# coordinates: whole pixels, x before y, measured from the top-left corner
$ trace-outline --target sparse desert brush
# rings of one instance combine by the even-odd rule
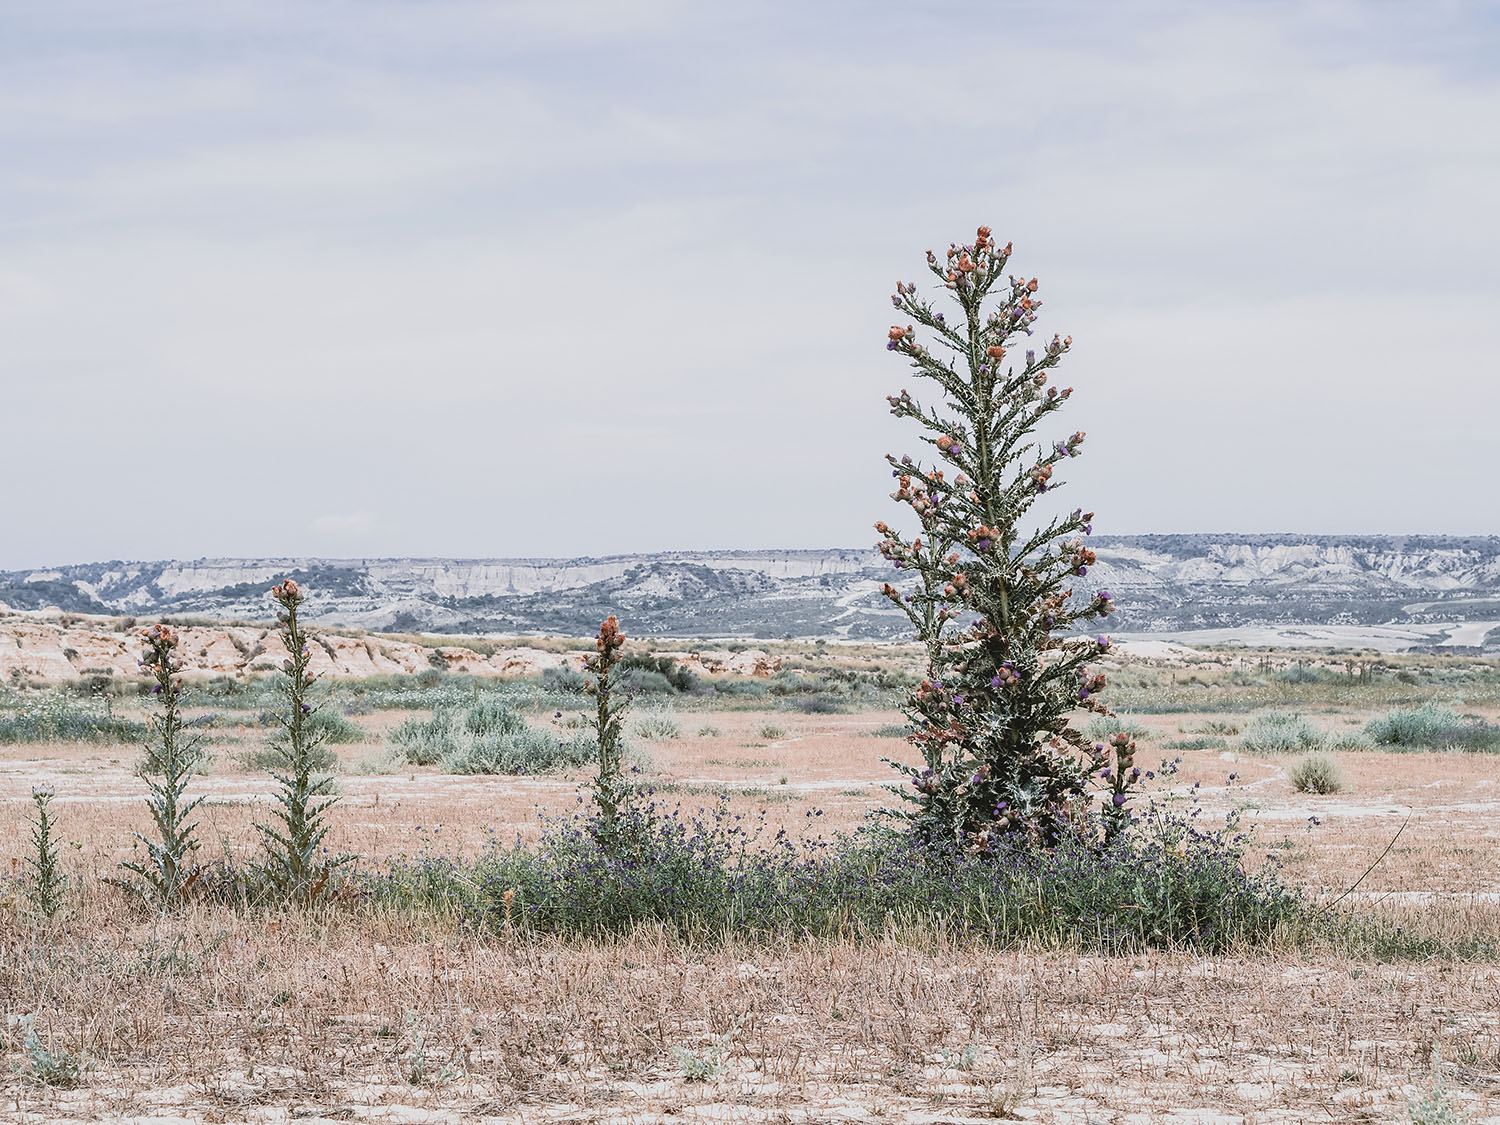
[[[106,699],[97,698],[82,702],[60,690],[37,693],[13,693],[0,713],[0,743],[86,742],[91,743],[138,742],[146,735],[145,729],[140,723],[115,716]]]
[[[1288,780],[1297,792],[1325,795],[1340,792],[1344,786],[1342,775],[1335,759],[1325,753],[1315,752],[1302,755],[1287,771]]]
[[[267,854],[260,871],[269,887],[285,901],[311,904],[326,892],[331,876],[353,856],[327,856],[322,846],[329,829],[329,811],[336,802],[331,775],[319,773],[315,753],[327,736],[314,729],[309,720],[315,709],[309,695],[315,679],[310,671],[311,654],[309,640],[296,615],[305,597],[294,580],[288,579],[271,590],[279,609],[280,638],[287,652],[280,689],[285,711],[277,717],[282,729],[273,744],[277,757],[270,774],[277,784],[273,812],[279,824],[258,823]]]
[[[1292,713],[1273,712],[1256,716],[1246,728],[1241,739],[1241,745],[1247,751],[1266,754],[1295,753],[1321,749],[1326,745],[1326,735],[1300,715]]]
[[[1270,942],[1307,933],[1313,921],[1304,900],[1267,869],[1248,873],[1243,866],[1243,838],[1234,827],[1209,832],[1189,819],[1158,811],[1106,844],[1072,835],[1043,850],[1018,835],[1008,836],[985,854],[874,829],[839,839],[795,841],[785,832],[772,833],[764,818],[736,815],[725,801],[692,814],[658,804],[647,790],[639,801],[618,810],[613,832],[603,832],[598,815],[548,821],[537,844],[493,845],[475,862],[429,856],[397,861],[371,885],[376,900],[405,911],[421,908],[452,912],[499,931],[596,937],[629,935],[644,925],[661,926],[682,937],[712,943],[727,939],[779,941],[804,937],[877,939],[897,925],[930,941],[942,933],[992,945],[1035,945],[1113,951],[1174,946],[1215,949]]]
[[[560,738],[554,733],[531,728],[513,700],[493,695],[458,704],[440,703],[429,719],[407,719],[390,730],[387,738],[410,764],[437,765],[446,772],[465,774],[540,774],[582,766],[595,758],[592,742],[584,737]]]
[[[1113,611],[1113,596],[1105,588],[1077,594],[1096,557],[1084,542],[1094,516],[1080,508],[1029,529],[1028,514],[1043,495],[1060,487],[1054,469],[1080,452],[1083,432],[1052,442],[1037,442],[1034,432],[1073,392],[1046,386],[1072,343],[1059,336],[1018,360],[1017,336],[1030,336],[1041,306],[1037,280],[1005,274],[1012,247],[998,247],[985,226],[972,242],[926,258],[936,289],[958,304],[953,321],[925,298],[916,284],[898,283],[892,304],[915,323],[890,327],[887,345],[939,391],[937,403],[923,403],[905,390],[888,398],[894,416],[916,420],[935,452],[931,465],[909,456],[887,456],[898,487],[891,497],[909,507],[919,527],[912,537],[879,522],[880,551],[898,570],[915,572],[915,582],[884,586],[884,594],[907,615],[927,653],[927,675],[905,704],[924,767],[892,763],[910,782],[901,788],[914,828],[927,838],[988,846],[1016,831],[1047,842],[1073,830],[1103,783],[1105,828],[1112,836],[1130,822],[1126,804],[1143,774],[1134,764],[1134,743],[1123,733],[1097,743],[1071,724],[1079,708],[1109,714],[1098,698],[1106,679],[1088,663],[1111,648],[1109,637],[1086,639],[1062,635]]]
[[[632,731],[639,738],[656,741],[670,740],[680,738],[682,734],[682,726],[670,710],[657,709],[638,716],[632,725]]]
[[[1118,715],[1098,716],[1090,720],[1084,728],[1085,737],[1097,740],[1104,740],[1122,732],[1132,739],[1143,739],[1151,737],[1151,730],[1129,716]]]

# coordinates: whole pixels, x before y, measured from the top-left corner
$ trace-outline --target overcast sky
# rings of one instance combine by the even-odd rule
[[[1047,299],[1038,334],[1071,333],[1076,344],[1059,380],[1077,389],[1053,436],[1090,432],[1060,500],[1097,509],[1096,531],[1494,532],[1500,529],[1500,314],[1500,7],[1441,3],[663,2],[96,2],[0,0],[0,569],[108,559],[270,554],[560,556],[694,548],[868,546],[872,521],[895,514],[883,452],[919,451],[909,424],[888,418],[884,395],[914,382],[883,345],[895,279],[919,279],[924,254],[989,223]]]

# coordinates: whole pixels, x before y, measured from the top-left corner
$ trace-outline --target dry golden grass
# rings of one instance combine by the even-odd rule
[[[146,918],[90,876],[111,869],[145,820],[131,747],[0,746],[0,837],[18,860],[32,784],[53,783],[73,899],[50,926],[0,908],[0,1013],[7,1022],[0,1120],[273,1121],[292,1117],[396,1121],[962,1121],[1007,1115],[1052,1122],[1406,1121],[1407,1100],[1428,1090],[1440,1064],[1453,1102],[1479,1121],[1500,1113],[1500,968],[1450,960],[1381,964],[1329,948],[1269,950],[1217,958],[1166,952],[1113,959],[953,945],[928,935],[868,944],[803,942],[690,949],[650,932],[603,944],[480,937],[437,919],[407,919],[368,908],[313,917],[195,907],[181,918]],[[1407,825],[1354,897],[1385,921],[1447,936],[1500,933],[1500,825],[1496,824],[1500,755],[1337,753],[1346,789],[1324,798],[1295,793],[1285,776],[1291,757],[1247,757],[1230,736],[1227,748],[1182,752],[1183,771],[1165,784],[1187,797],[1197,781],[1210,819],[1238,806],[1258,822],[1258,854],[1277,855],[1290,879],[1332,897],[1350,887]],[[692,808],[720,794],[795,830],[853,828],[879,800],[890,775],[880,757],[906,755],[903,741],[870,733],[899,719],[894,712],[807,715],[779,710],[682,711],[682,737],[647,744],[658,789]],[[578,778],[461,778],[410,767],[388,775],[343,774],[333,846],[376,859],[423,850],[474,854],[490,836],[534,835],[539,816],[575,810]],[[241,730],[215,747],[215,769],[198,782],[207,852],[250,858],[266,779],[236,766],[236,752],[264,734]],[[78,1089],[58,1090],[28,1080],[17,1017],[30,1012],[51,1048],[79,1053],[92,1065]],[[1251,715],[1207,712],[1132,717],[1150,730],[1141,758],[1216,721],[1244,725]],[[336,748],[347,766],[378,751],[378,734],[404,714],[359,715],[371,742]],[[722,1074],[703,1083],[686,1080],[673,1047],[709,1060],[722,1042]],[[1336,705],[1313,717],[1321,726],[1352,728],[1378,709]]]

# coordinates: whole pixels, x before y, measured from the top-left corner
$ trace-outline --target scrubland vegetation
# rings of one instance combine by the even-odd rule
[[[577,800],[595,769],[586,755],[559,762],[558,747],[588,747],[590,699],[542,679],[501,681],[442,675],[322,684],[317,706],[359,733],[323,746],[341,803],[331,812],[330,853],[358,855],[337,897],[287,914],[247,880],[272,787],[251,768],[274,729],[274,682],[188,683],[182,722],[203,738],[204,771],[195,778],[205,871],[180,908],[163,915],[105,881],[149,822],[135,775],[141,735],[104,742],[75,715],[105,715],[102,700],[40,685],[6,691],[0,718],[43,707],[59,719],[45,736],[6,749],[6,836],[13,841],[0,980],[9,1028],[10,1093],[34,1116],[63,1116],[108,1098],[158,1115],[259,1114],[283,1103],[400,1107],[515,1117],[563,1104],[579,1119],[614,1120],[623,1080],[641,1084],[629,1111],[638,1119],[699,1103],[878,1108],[897,1119],[942,1106],[984,1116],[1003,1103],[1041,1120],[1069,1105],[1116,1106],[1300,1106],[1331,1097],[1378,1120],[1403,1120],[1443,1072],[1446,1104],[1478,1113],[1497,1051],[1487,994],[1500,959],[1500,910],[1486,894],[1500,879],[1484,785],[1500,782],[1500,759],[1450,734],[1496,716],[1496,668],[1474,658],[1386,657],[1368,682],[1330,675],[1257,712],[1238,703],[1287,684],[1242,654],[1208,653],[1187,668],[1111,661],[1109,676],[1162,703],[1217,683],[1212,709],[1140,707],[1089,727],[1090,738],[1128,732],[1143,761],[1183,760],[1151,788],[1166,824],[1186,822],[1217,842],[1184,858],[1165,834],[1148,857],[1054,848],[1039,855],[959,856],[941,874],[894,837],[858,835],[883,796],[880,757],[910,755],[894,710],[920,673],[917,651],[831,647],[787,656],[787,671],[720,692],[710,683],[641,691],[625,727],[626,773],[643,798],[620,855],[602,851]],[[40,779],[57,791],[48,808],[58,901],[49,921],[29,860],[30,789]],[[1132,1058],[1146,1049],[1130,1029],[1145,1011],[1182,1040],[1123,1084],[1096,1067],[1100,1051]],[[519,756],[496,775],[464,775],[443,761],[451,731]],[[1242,1053],[1184,1085],[1180,1071],[1213,1040],[1214,1019],[1235,1021]],[[156,697],[115,693],[108,706],[122,729],[144,733]],[[1344,1046],[1329,1007],[1379,1048]],[[1411,816],[1399,841],[1350,897],[1339,900]],[[696,1081],[673,1048],[712,1066]],[[1321,757],[1344,788],[1323,793]],[[372,756],[391,762],[382,774],[359,772]],[[1297,736],[1272,746],[1263,733],[1286,728]],[[1289,1027],[1318,1048],[1292,1050]]]

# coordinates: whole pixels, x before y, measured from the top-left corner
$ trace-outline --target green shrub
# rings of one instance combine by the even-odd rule
[[[1094,741],[1105,741],[1114,735],[1122,733],[1133,739],[1151,739],[1152,731],[1127,715],[1118,714],[1110,716],[1100,716],[1092,719],[1085,725],[1084,732],[1087,738]]]
[[[1303,897],[1279,883],[1272,868],[1247,873],[1237,828],[1205,832],[1197,823],[1163,814],[1143,819],[1108,843],[1068,835],[1044,850],[1010,839],[983,855],[957,847],[925,848],[888,831],[863,831],[851,838],[802,844],[734,814],[726,803],[690,816],[654,805],[621,809],[614,834],[602,834],[597,819],[553,820],[536,844],[494,845],[475,862],[432,855],[397,861],[371,885],[378,902],[457,913],[485,929],[596,937],[629,933],[643,924],[659,925],[685,937],[713,942],[731,936],[775,941],[793,937],[887,937],[894,926],[1000,945],[1067,947],[1119,951],[1150,947],[1222,950],[1298,936],[1314,923]]]
[[[616,687],[620,691],[637,695],[662,695],[676,693],[672,683],[663,673],[648,669],[636,668],[619,673],[620,680]]]
[[[272,745],[260,745],[245,748],[236,754],[234,759],[248,772],[280,770],[284,764],[284,750]],[[308,749],[306,754],[308,767],[316,773],[331,774],[338,770],[339,760],[335,752],[325,745],[319,744]]]
[[[637,690],[662,690],[658,688],[644,688],[637,685],[647,681],[637,678],[637,673],[648,673],[652,675],[651,683],[656,684],[655,677],[659,676],[666,683],[666,690],[682,693],[692,692],[698,688],[698,680],[688,668],[678,664],[675,658],[665,656],[631,655],[622,658],[618,663],[620,687]]]
[[[682,734],[682,726],[669,711],[647,712],[638,717],[632,725],[632,731],[637,737],[654,741],[662,741],[680,738]]]
[[[586,680],[581,672],[569,665],[544,669],[541,675],[541,684],[550,690],[576,693],[583,691]]]
[[[594,760],[595,748],[592,739],[586,736],[578,736],[565,740],[547,732],[527,728],[521,732],[475,734],[460,730],[452,746],[443,754],[439,764],[444,771],[455,774],[486,775],[531,775],[583,767]]]
[[[532,729],[510,700],[498,696],[484,697],[459,706],[439,706],[428,719],[409,718],[389,731],[388,740],[413,765],[440,765],[446,772],[466,774],[535,774],[580,767],[593,759],[594,747],[588,735],[562,740],[555,733]]]
[[[1278,682],[1293,684],[1311,684],[1324,683],[1344,678],[1328,668],[1302,664],[1296,664],[1277,670],[1273,675],[1273,679]]]
[[[1367,723],[1365,731],[1379,746],[1410,749],[1454,749],[1470,751],[1500,751],[1500,727],[1488,723],[1478,716],[1460,716],[1451,709],[1430,701],[1418,707],[1393,709]]]
[[[706,737],[718,737],[721,733],[720,728],[710,724],[699,727],[696,735],[701,738]]]
[[[1225,738],[1218,736],[1198,736],[1191,738],[1168,740],[1162,744],[1163,749],[1174,750],[1198,751],[1213,749],[1223,749],[1228,745]]]
[[[1298,714],[1272,712],[1256,716],[1246,729],[1242,739],[1242,746],[1247,751],[1266,754],[1302,752],[1324,748],[1326,736]]]
[[[770,723],[762,725],[757,732],[759,737],[768,740],[778,740],[786,737],[787,733],[786,729],[776,724]]]
[[[1218,720],[1210,720],[1205,722],[1191,733],[1236,737],[1240,732],[1240,727],[1236,724],[1230,722]]]
[[[1372,749],[1372,742],[1368,735],[1362,730],[1347,730],[1331,733],[1328,738],[1328,748],[1332,750],[1345,751],[1362,751]]]
[[[1323,795],[1341,792],[1344,786],[1341,773],[1335,760],[1327,754],[1314,752],[1302,756],[1288,769],[1288,779],[1297,792]]]

